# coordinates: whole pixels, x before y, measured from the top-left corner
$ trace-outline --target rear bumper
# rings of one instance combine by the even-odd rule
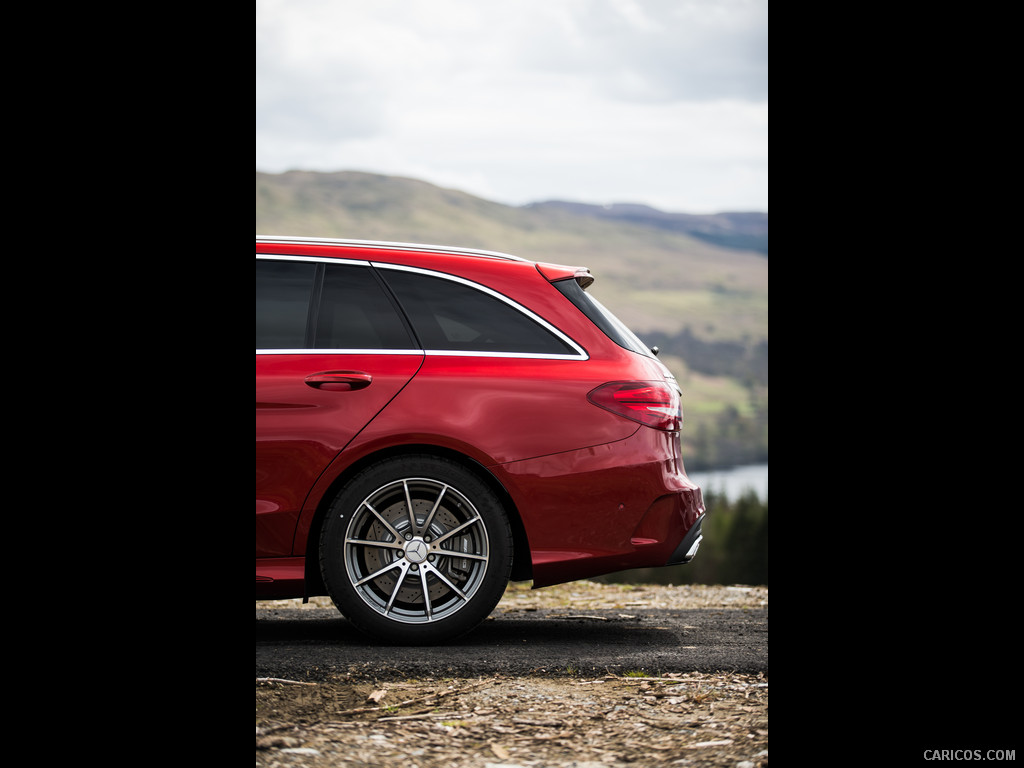
[[[628,440],[492,468],[510,492],[520,514],[529,542],[533,586],[540,587],[632,569],[684,564],[692,561],[700,544],[705,510],[701,489],[686,476],[669,443],[675,436],[643,427]]]

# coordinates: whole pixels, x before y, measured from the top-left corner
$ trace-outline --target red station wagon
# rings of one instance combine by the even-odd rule
[[[676,380],[645,346],[585,290],[595,280],[586,268],[533,262],[502,254],[423,245],[257,236],[256,451],[256,599],[279,599],[327,595],[359,630],[386,642],[424,644],[450,640],[472,629],[494,609],[509,581],[532,580],[535,588],[629,569],[689,563],[698,549],[704,512],[701,490],[686,477],[680,447],[682,412]]]

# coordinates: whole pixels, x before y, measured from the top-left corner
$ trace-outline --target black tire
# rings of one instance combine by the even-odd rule
[[[437,457],[417,455],[389,459],[368,468],[348,483],[330,507],[320,538],[320,563],[323,580],[336,606],[358,629],[381,641],[404,644],[430,644],[451,640],[473,629],[491,613],[507,586],[512,560],[512,540],[509,522],[500,501],[480,478],[458,463]]]

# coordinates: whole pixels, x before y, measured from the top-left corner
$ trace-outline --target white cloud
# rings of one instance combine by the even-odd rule
[[[561,197],[593,202],[640,201],[678,211],[767,210],[767,4],[762,0],[680,0],[672,3],[637,0],[527,0],[498,4],[453,0],[355,2],[351,0],[257,0],[257,169],[274,173],[294,168],[329,171],[355,169],[411,176],[511,204]]]

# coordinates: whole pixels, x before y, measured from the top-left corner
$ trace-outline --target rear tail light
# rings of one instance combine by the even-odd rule
[[[669,383],[662,381],[621,381],[607,383],[596,388],[588,394],[588,398],[593,404],[626,418],[657,429],[668,431],[679,431],[682,420],[681,404],[678,390]]]

